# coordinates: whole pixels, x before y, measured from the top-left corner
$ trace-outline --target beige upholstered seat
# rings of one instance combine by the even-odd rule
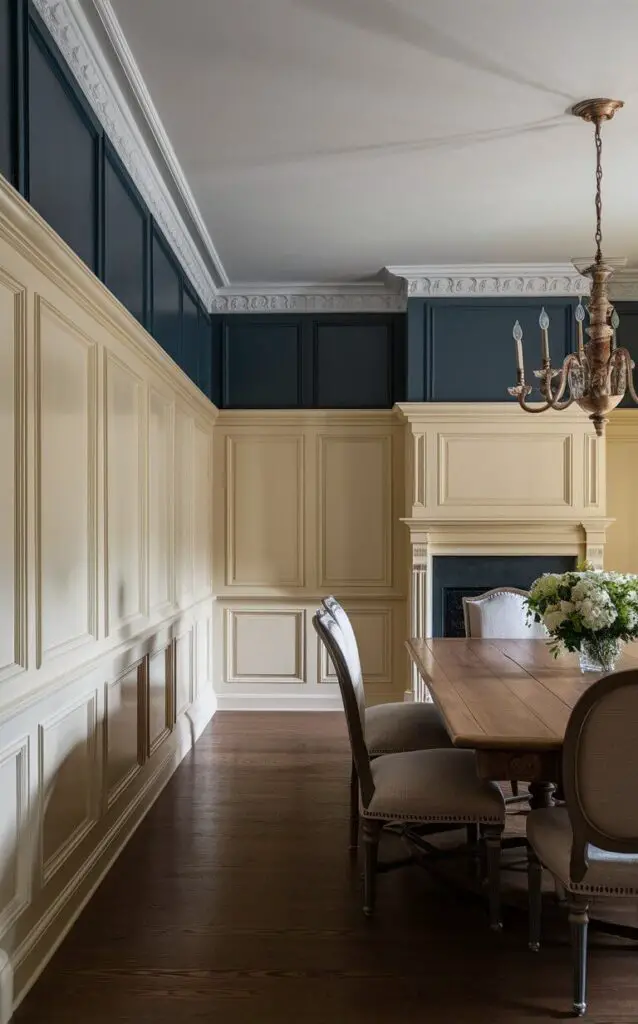
[[[543,624],[527,620],[526,591],[515,588],[502,587],[488,591],[475,598],[463,597],[463,606],[466,636],[471,638],[514,639],[530,639],[547,638],[547,632]]]
[[[451,748],[451,742],[435,705],[431,703],[394,702],[368,707],[365,711],[365,728],[366,742],[371,758],[383,754],[435,748]]]
[[[587,851],[588,865],[586,873],[581,882],[572,881],[570,874],[570,862],[573,843],[573,831],[566,806],[534,811],[529,817],[527,832],[529,840],[541,862],[568,891],[576,893],[587,893],[593,895],[626,896],[638,896],[638,851],[633,854],[613,853],[590,844]]]
[[[392,754],[378,757],[370,763],[375,792],[363,813],[366,817],[387,819],[397,817],[403,820],[424,820],[424,788],[428,789],[427,804],[427,820],[444,822],[503,823],[503,799],[497,784],[478,778],[474,752],[469,750],[441,749]]]
[[[327,610],[321,609],[313,617],[313,624],[334,665],[344,705],[352,752],[360,787],[360,806],[365,851],[364,874],[364,911],[371,914],[374,904],[378,844],[383,823],[407,820],[425,823],[436,822],[482,825],[487,851],[490,911],[490,920],[493,927],[500,927],[500,841],[505,819],[505,804],[498,786],[478,779],[472,752],[451,749],[413,751],[384,755],[371,760],[365,742],[365,705],[359,660],[336,620]]]
[[[451,742],[438,711],[433,703],[390,702],[364,709],[365,721],[365,740],[370,758],[383,754],[396,753],[416,750],[451,747]],[[351,656],[361,670],[359,651],[354,630],[347,614],[335,597],[331,596],[324,599],[323,605],[339,625]],[[351,780],[350,844],[353,849],[358,843],[358,817],[359,789],[355,766],[353,760]]]
[[[591,685],[573,709],[566,732],[562,766],[565,806],[531,811],[527,820],[529,851],[530,948],[538,951],[540,940],[542,865],[549,870],[566,890],[574,951],[574,985],[573,1010],[579,1016],[586,1011],[586,968],[589,901],[591,897],[638,897],[638,690],[638,668],[608,676]]]

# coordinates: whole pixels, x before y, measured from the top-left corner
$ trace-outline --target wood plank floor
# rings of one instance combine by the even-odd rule
[[[570,1007],[570,969],[566,924],[551,924],[544,949],[536,957],[526,950],[524,916],[514,914],[501,935],[490,934],[482,903],[446,889],[418,866],[380,877],[377,915],[369,922],[360,911],[359,879],[347,852],[348,750],[342,716],[329,714],[218,714],[169,784],[17,1014],[15,1024],[185,1024],[216,1021],[222,1024],[374,1024],[379,1021],[401,1024],[509,1024],[560,1019]],[[602,1024],[638,1022],[638,949],[596,936],[590,959],[590,1021]]]

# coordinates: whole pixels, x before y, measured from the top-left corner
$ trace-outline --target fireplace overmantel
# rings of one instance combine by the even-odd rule
[[[504,556],[571,556],[602,569],[607,529],[613,521],[606,517],[605,469],[605,441],[596,437],[590,421],[578,408],[539,417],[526,415],[513,403],[405,403],[394,408],[405,424],[406,489],[403,521],[409,533],[411,584],[411,631],[414,636],[432,636],[432,559],[437,556],[485,555]]]

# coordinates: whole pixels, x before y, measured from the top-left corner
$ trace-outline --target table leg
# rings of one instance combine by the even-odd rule
[[[545,782],[530,782],[529,787],[530,798],[529,803],[531,810],[552,807],[554,803],[553,798],[555,787],[553,783]]]

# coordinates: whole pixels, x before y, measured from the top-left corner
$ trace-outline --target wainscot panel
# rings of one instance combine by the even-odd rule
[[[515,320],[519,320],[523,329],[526,362],[529,367],[540,365],[540,333],[538,319],[543,304],[550,317],[551,358],[557,366],[575,346],[574,310],[578,300],[566,297],[541,299],[505,298],[409,300],[407,318],[407,400],[411,402],[427,401],[442,402],[487,402],[510,401],[506,388],[516,383],[515,352],[512,331]]]
[[[215,464],[225,480],[225,495],[219,487],[214,492],[215,676],[220,707],[279,709],[341,707],[338,689],[319,648],[311,618],[321,599],[332,592],[353,611],[364,657],[367,699],[372,702],[402,698],[406,681],[406,538],[399,518],[403,488],[403,448],[401,423],[392,411],[220,412],[215,431]]]
[[[638,410],[621,408],[611,413],[606,433],[607,455],[607,490],[608,510],[613,522],[609,529],[605,555],[605,567],[611,570],[634,573],[638,573],[638,530],[636,524],[636,510],[638,506],[638,475],[635,470],[638,463]],[[627,338],[622,343],[627,344]]]
[[[111,146],[107,143],[105,154],[104,186],[105,192],[104,247],[104,280],[106,285],[141,324],[147,325],[148,247],[147,243],[150,224],[150,218],[128,175]]]
[[[42,219],[4,180],[0,182],[0,334],[5,341],[0,368],[4,428],[0,437],[0,467],[15,486],[6,488],[0,503],[2,633],[0,651],[0,949],[9,957],[1,981],[14,972],[16,1002],[20,1001],[116,856],[216,708],[212,682],[212,446],[216,409]]]

